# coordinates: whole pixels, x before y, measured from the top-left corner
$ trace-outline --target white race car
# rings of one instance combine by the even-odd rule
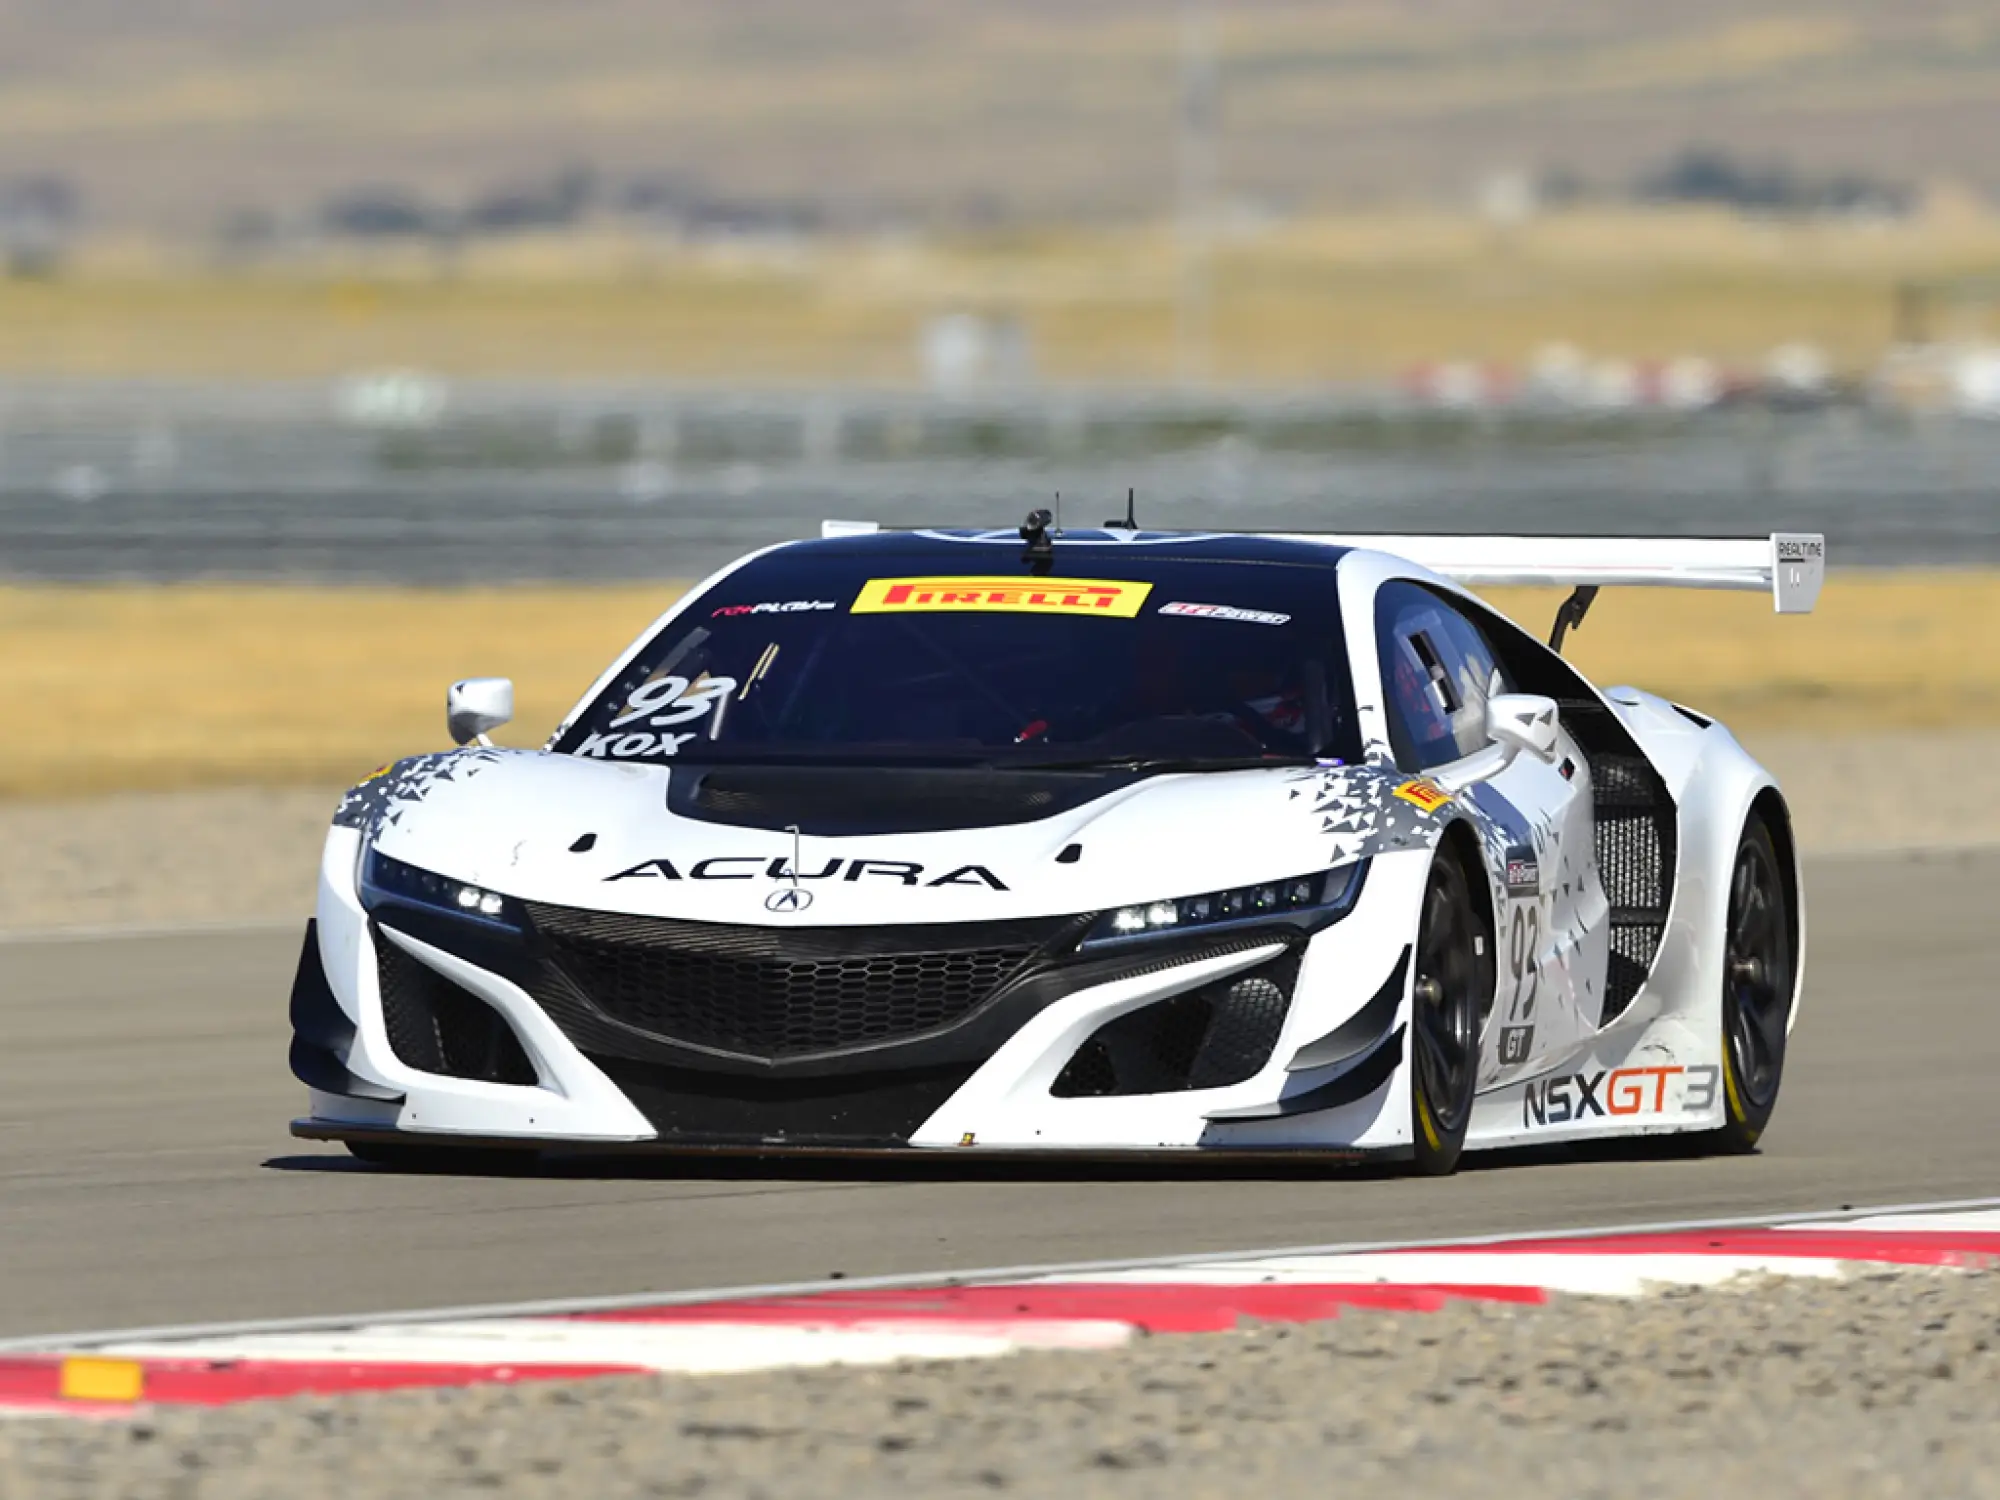
[[[868,1150],[1286,1153],[1398,1158],[1442,1174],[1467,1150],[1688,1131],[1727,1151],[1754,1144],[1776,1101],[1802,973],[1804,916],[1790,814],[1776,782],[1711,718],[1632,688],[1595,689],[1558,652],[1602,584],[1767,589],[1780,613],[1811,609],[1823,577],[1823,539],[1685,540],[1270,536],[1052,529],[1043,511],[1018,530],[889,532],[850,522],[743,559],[689,592],[613,663],[542,750],[495,749],[485,736],[512,712],[504,679],[456,683],[447,710],[457,749],[402,760],[349,791],[332,823],[292,1001],[292,1069],[311,1091],[295,1136],[343,1142],[368,1161],[425,1167],[454,1152]],[[1464,589],[1502,582],[1574,588],[1547,646]]]

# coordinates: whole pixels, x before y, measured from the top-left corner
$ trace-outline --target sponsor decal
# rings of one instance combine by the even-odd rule
[[[1776,559],[1781,563],[1789,562],[1802,563],[1822,560],[1824,555],[1824,542],[1819,538],[1782,537],[1776,542]]]
[[[1715,1065],[1626,1067],[1592,1074],[1579,1073],[1526,1084],[1523,1097],[1523,1127],[1568,1123],[1588,1118],[1665,1113],[1668,1080],[1683,1077],[1680,1110],[1693,1114],[1713,1107],[1720,1069]]]
[[[606,759],[643,759],[674,756],[684,744],[696,737],[696,732],[675,733],[668,726],[689,723],[704,717],[724,703],[738,685],[736,678],[704,675],[695,679],[672,675],[656,677],[634,689],[622,710],[614,717],[606,731],[588,734],[574,752],[578,757]]]
[[[1276,626],[1288,623],[1292,617],[1288,614],[1244,609],[1230,606],[1183,602],[1168,602],[1160,606],[1157,613],[1163,615],[1218,619]]]
[[[1510,854],[1506,862],[1505,880],[1508,893],[1516,895],[1533,895],[1539,892],[1540,884],[1539,862],[1533,857]]]
[[[1400,799],[1410,803],[1426,814],[1432,814],[1451,800],[1451,795],[1435,782],[1426,778],[1417,778],[1405,782],[1395,789],[1393,795]]]
[[[995,578],[981,577],[926,577],[870,580],[861,589],[850,610],[856,614],[911,612],[968,612],[1064,613],[1117,618],[1135,618],[1152,587],[1151,583],[1085,579]]]
[[[718,881],[752,881],[762,879],[789,882],[788,890],[798,890],[800,881],[836,880],[854,883],[867,879],[890,879],[908,887],[938,888],[964,886],[1006,891],[1011,888],[984,865],[967,864],[927,879],[925,866],[914,861],[828,858],[819,869],[807,869],[785,856],[740,855],[708,857],[689,864],[685,873],[667,857],[647,860],[604,878],[607,883],[635,879]],[[804,909],[800,907],[782,908],[767,901],[768,910]]]
[[[1499,1062],[1503,1065],[1513,1065],[1526,1061],[1532,1049],[1534,1030],[1533,1026],[1503,1026],[1499,1034]]]
[[[839,606],[833,601],[801,600],[778,602],[764,602],[723,606],[712,610],[711,618],[722,618],[752,615],[784,614],[834,610]]]
[[[814,894],[794,884],[775,891],[765,898],[764,907],[773,913],[788,914],[804,910],[812,904]]]

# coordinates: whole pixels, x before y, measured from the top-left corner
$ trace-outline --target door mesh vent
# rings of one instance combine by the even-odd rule
[[[1607,1023],[1624,1013],[1650,973],[1665,928],[1676,872],[1677,810],[1655,768],[1641,756],[1593,755],[1590,762],[1596,823],[1596,855],[1610,910],[1610,962],[1602,1021]]]

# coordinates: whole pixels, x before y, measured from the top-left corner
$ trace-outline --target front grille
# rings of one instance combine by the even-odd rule
[[[1294,952],[1249,970],[1143,1007],[1106,1023],[1086,1041],[1058,1076],[1050,1091],[1057,1097],[1102,1097],[1167,1093],[1228,1086],[1248,1080],[1268,1064],[1287,1015],[1299,961]]]
[[[487,1082],[530,1085],[537,1083],[537,1073],[515,1034],[502,1017],[487,1004],[376,933],[378,976],[383,1016],[392,1052],[405,1066],[428,1073]]]
[[[850,929],[780,929],[621,916],[534,904],[528,908],[546,955],[598,1013],[655,1038],[756,1058],[792,1058],[915,1036],[950,1025],[1035,966],[1052,943],[1078,926],[1074,919]]]

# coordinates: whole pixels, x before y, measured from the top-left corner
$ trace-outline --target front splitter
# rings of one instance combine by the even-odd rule
[[[1407,1160],[1408,1148],[1368,1150],[1308,1146],[1254,1148],[1118,1146],[1028,1148],[981,1146],[918,1147],[902,1143],[837,1143],[781,1140],[713,1142],[661,1139],[589,1141],[407,1131],[302,1118],[291,1121],[290,1134],[299,1139],[332,1143],[395,1146],[421,1151],[506,1151],[558,1161],[608,1157],[667,1157],[694,1158],[940,1161],[955,1158],[1025,1163],[1062,1161],[1179,1164],[1250,1162],[1342,1166]]]

